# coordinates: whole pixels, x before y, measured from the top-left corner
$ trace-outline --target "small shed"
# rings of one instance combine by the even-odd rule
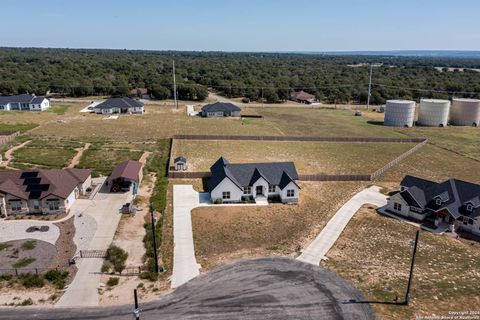
[[[187,170],[187,160],[185,157],[181,156],[180,156],[176,158],[175,157],[174,162],[175,170],[178,171],[183,171]]]
[[[127,160],[117,165],[110,176],[108,178],[106,182],[111,192],[122,192],[132,191],[134,195],[137,193],[139,185],[143,177],[142,166],[140,162],[131,160]]]

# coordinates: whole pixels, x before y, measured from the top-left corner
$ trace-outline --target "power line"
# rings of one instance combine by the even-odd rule
[[[432,89],[414,88],[408,87],[396,86],[388,85],[377,83],[372,83],[372,85],[380,87],[391,88],[406,90],[424,92],[433,92],[437,93],[454,94],[475,95],[479,95],[480,93],[480,92],[469,92],[455,91],[451,91]]]

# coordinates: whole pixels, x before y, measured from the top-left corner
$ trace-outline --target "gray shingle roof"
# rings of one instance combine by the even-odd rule
[[[121,98],[110,98],[94,107],[100,109],[110,109],[115,107],[120,108],[132,108],[130,107],[140,108],[144,106],[145,105],[141,102],[137,100],[128,97],[125,97]]]
[[[226,112],[241,111],[241,108],[231,103],[221,102],[217,102],[215,103],[206,105],[202,107],[202,111],[207,112]]]
[[[186,158],[182,156],[179,156],[174,159],[174,163],[181,162],[186,162]]]
[[[0,104],[17,103],[41,103],[42,100],[43,102],[44,97],[36,97],[35,95],[29,94],[19,94],[21,95],[4,96],[0,96]]]
[[[406,200],[409,205],[414,204],[414,201],[418,203],[419,207],[433,211],[438,211],[447,209],[454,218],[457,219],[462,216],[476,217],[480,215],[480,185],[456,179],[450,179],[441,183],[438,183],[416,177],[406,176],[400,184],[409,189],[401,192],[402,197]],[[467,211],[466,207],[469,202],[474,206],[475,210],[472,212]],[[443,201],[439,206],[436,201],[438,198]],[[412,201],[411,197],[415,198]]]
[[[281,162],[259,163],[231,164],[224,158],[222,157],[210,168],[211,172],[211,177],[208,183],[209,190],[213,190],[225,177],[229,178],[235,184],[240,188],[250,186],[262,176],[270,185],[278,185],[282,190],[291,181],[298,180],[298,175],[295,166],[293,162]]]

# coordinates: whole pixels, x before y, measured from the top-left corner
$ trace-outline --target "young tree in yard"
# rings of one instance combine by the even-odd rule
[[[150,92],[154,97],[156,99],[162,100],[170,98],[171,94],[171,90],[168,88],[164,86],[160,85],[153,85],[151,89],[149,90]]]
[[[126,261],[128,257],[128,253],[126,251],[119,247],[114,245],[110,245],[110,246],[107,250],[106,256],[106,260],[110,262],[112,264],[114,271],[120,273],[124,270],[126,265]]]
[[[269,103],[274,103],[278,102],[279,98],[275,89],[271,88],[267,88],[265,89],[264,90],[264,99]]]

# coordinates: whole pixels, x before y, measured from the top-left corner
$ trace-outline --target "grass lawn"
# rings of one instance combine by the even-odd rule
[[[37,124],[31,123],[0,123],[0,131],[17,131],[24,132],[32,129],[38,126]],[[1,117],[1,112],[0,115],[0,122],[2,118]]]
[[[143,152],[141,151],[119,150],[106,149],[94,147],[89,148],[91,149],[86,150],[83,154],[77,167],[82,168],[93,169],[93,176],[105,175],[109,175],[117,164],[123,161],[128,160],[139,160]]]
[[[64,104],[55,104],[47,111],[52,112],[58,115],[63,115],[68,109],[68,105]]]
[[[356,214],[328,254],[325,265],[350,281],[366,295],[368,299],[379,301],[391,301],[397,294],[402,300],[405,293],[408,278],[412,248],[409,241],[414,238],[417,228],[402,222],[378,215],[375,210],[364,207]],[[379,319],[413,319],[417,316],[449,316],[448,311],[475,311],[480,302],[478,292],[480,277],[478,266],[480,265],[480,244],[451,238],[447,236],[439,236],[426,232],[421,232],[420,236],[411,294],[411,302],[409,306],[401,306],[378,304],[372,304]]]
[[[228,141],[180,140],[175,140],[171,159],[181,155],[187,158],[189,171],[209,171],[210,166],[222,155],[232,163],[294,161],[298,171],[302,174],[370,174],[415,145],[411,143],[344,143],[322,142],[294,142]]]
[[[20,163],[38,165],[44,167],[59,168],[66,167],[70,161],[76,153],[75,149],[59,148],[36,148],[24,147],[14,152],[14,164]]]
[[[340,206],[355,193],[360,189],[366,186],[366,183],[356,182],[301,182],[302,191],[299,205],[284,205],[280,204],[262,207],[249,206],[213,207],[200,207],[193,210],[192,221],[195,251],[198,262],[207,270],[234,259],[257,256],[286,255],[296,255],[310,240],[314,238]]]
[[[382,182],[389,181],[398,183],[407,174],[413,175],[436,181],[442,181],[449,178],[458,178],[476,183],[480,183],[480,162],[447,150],[443,149],[431,144],[427,144],[379,177],[378,180]]]

